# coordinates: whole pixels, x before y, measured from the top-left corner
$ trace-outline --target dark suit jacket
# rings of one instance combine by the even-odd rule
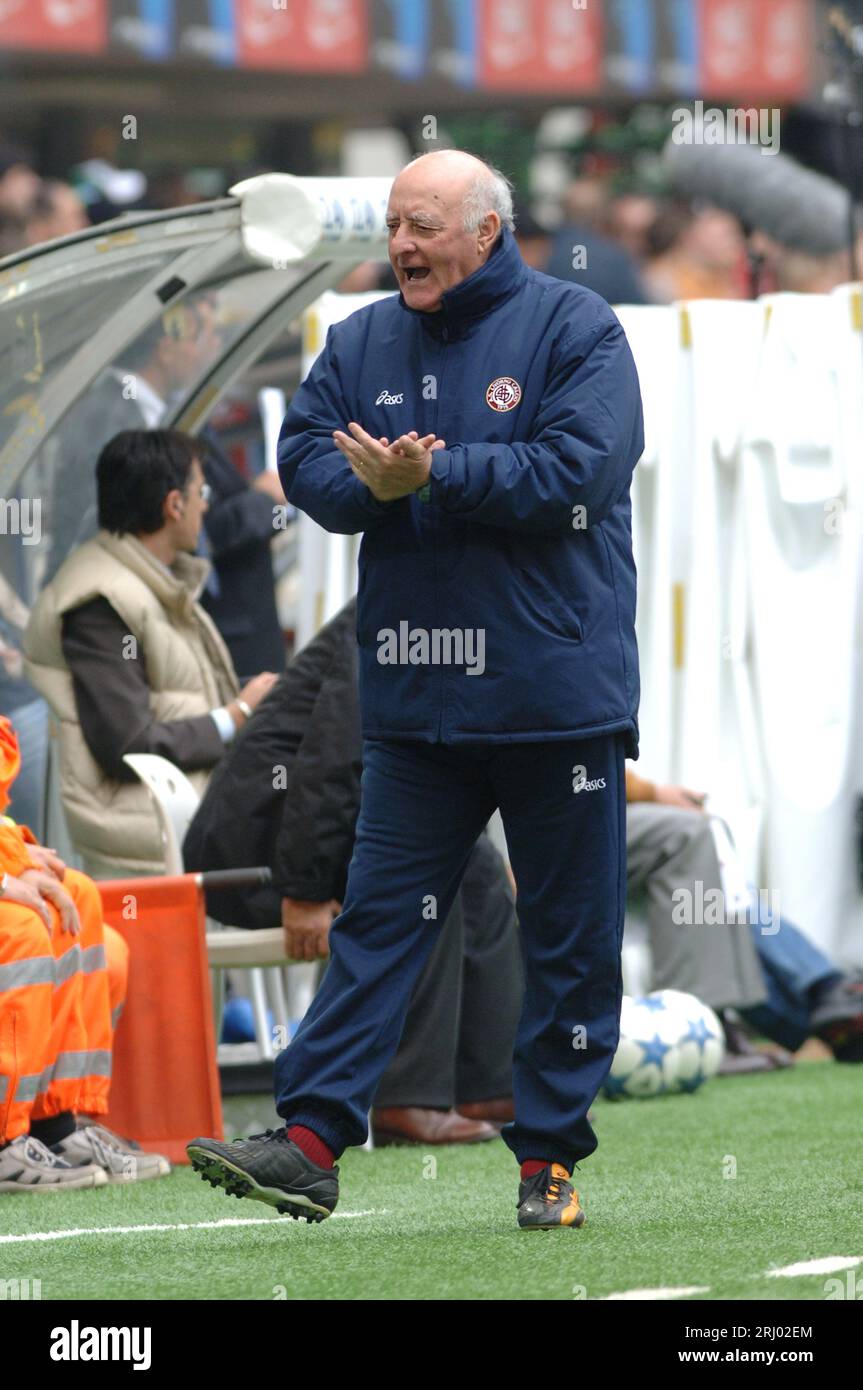
[[[270,865],[273,883],[250,889],[207,891],[208,909],[217,920],[248,928],[271,927],[279,922],[281,897],[323,902],[343,898],[359,809],[362,752],[357,673],[356,600],[351,600],[300,652],[242,730],[213,775],[183,843],[184,862],[188,871]]]
[[[230,651],[235,669],[242,680],[265,670],[282,671],[285,665],[285,647],[277,613],[270,546],[274,536],[274,504],[269,496],[250,487],[222,451],[213,432],[205,429],[200,436],[206,447],[202,463],[212,494],[204,525],[218,582],[218,595],[208,586],[200,601],[218,627]]]

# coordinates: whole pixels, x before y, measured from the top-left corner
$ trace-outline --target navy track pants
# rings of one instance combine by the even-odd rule
[[[296,1035],[275,1063],[276,1108],[287,1123],[309,1126],[339,1155],[346,1147],[366,1142],[367,1118],[379,1082],[398,1046],[414,986],[451,906],[474,842],[496,807],[500,808],[515,878],[526,985],[513,1059],[514,1123],[504,1127],[502,1136],[520,1163],[529,1158],[560,1162],[569,1168],[595,1150],[597,1142],[586,1113],[612,1063],[618,1040],[622,982],[620,961],[626,889],[624,735],[612,734],[590,739],[459,745],[383,740],[364,741],[361,805],[342,913],[330,929],[330,967]]]

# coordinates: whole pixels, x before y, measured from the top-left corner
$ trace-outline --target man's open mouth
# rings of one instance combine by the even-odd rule
[[[404,273],[409,281],[421,280],[427,277],[429,273],[429,268],[422,266],[416,266],[414,267],[404,267]]]

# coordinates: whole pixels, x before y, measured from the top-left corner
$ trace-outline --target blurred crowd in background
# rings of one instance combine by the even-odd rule
[[[732,299],[748,297],[751,257],[758,257],[760,291],[826,292],[854,277],[848,251],[817,257],[784,247],[757,230],[747,241],[738,218],[717,207],[639,186],[629,178],[622,192],[619,170],[597,168],[574,159],[570,183],[554,201],[543,198],[539,215],[527,189],[515,183],[516,229],[523,258],[531,265],[557,277],[585,284],[613,304],[667,303],[692,298]],[[65,178],[43,176],[29,150],[0,135],[0,258],[133,211],[166,209],[192,204],[227,191],[189,171],[167,169],[155,175],[117,166],[112,143],[120,144],[109,128],[102,128],[93,140],[93,155],[70,168]],[[342,288],[353,291],[397,287],[386,263],[371,263],[353,272]]]

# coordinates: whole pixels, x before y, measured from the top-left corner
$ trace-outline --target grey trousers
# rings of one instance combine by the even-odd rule
[[[645,897],[649,925],[648,942],[653,962],[652,989],[672,988],[693,994],[715,1009],[733,1007],[739,1010],[764,1002],[768,996],[749,924],[676,925],[672,919],[674,890],[684,888],[695,894],[694,883],[701,880],[704,893],[721,887],[720,867],[708,818],[701,813],[645,801],[627,806],[627,897]]]

